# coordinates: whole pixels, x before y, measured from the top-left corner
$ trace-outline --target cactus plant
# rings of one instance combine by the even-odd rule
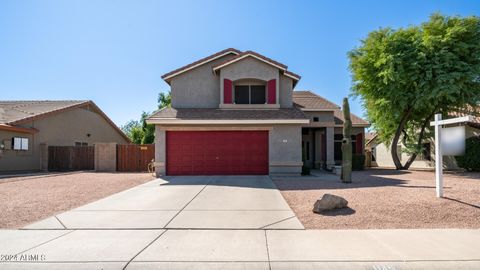
[[[343,183],[351,183],[352,165],[352,147],[351,136],[352,124],[350,116],[350,110],[348,100],[347,98],[343,98],[343,117],[344,119],[343,128],[342,153],[342,169],[341,178]]]

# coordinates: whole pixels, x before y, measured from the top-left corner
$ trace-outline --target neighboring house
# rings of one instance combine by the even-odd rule
[[[147,119],[147,123],[156,124],[155,139],[156,148],[155,164],[157,174],[178,175],[287,174],[297,175],[301,173],[302,161],[302,145],[305,149],[307,165],[332,167],[341,157],[335,156],[340,146],[336,140],[341,131],[342,116],[338,106],[310,92],[305,91],[295,92],[293,90],[301,76],[287,70],[287,66],[257,53],[250,51],[241,52],[235,49],[227,49],[165,74],[161,77],[171,86],[172,106],[157,111]],[[363,127],[369,124],[354,116],[355,138],[363,138]],[[363,152],[363,143],[354,150]]]
[[[81,146],[92,145],[99,142],[129,143],[130,141],[122,131],[91,101],[0,101],[0,172],[13,171],[26,171],[47,170],[47,146]]]
[[[395,166],[392,160],[390,146],[388,148],[386,144],[379,141],[378,134],[372,132],[370,139],[367,139],[365,147],[366,151],[366,166],[371,167],[377,167],[394,168]],[[435,151],[434,140],[426,140],[423,144],[423,151],[416,158],[410,167],[414,169],[435,169]],[[480,117],[474,117],[473,122],[466,123],[465,128],[465,134],[466,138],[480,135]],[[444,156],[443,161],[444,168],[448,170],[458,170],[459,168],[453,156]],[[410,158],[410,155],[403,151],[404,145],[400,143],[397,147],[400,159],[403,163]],[[468,113],[451,113],[448,117],[459,117],[468,115]]]

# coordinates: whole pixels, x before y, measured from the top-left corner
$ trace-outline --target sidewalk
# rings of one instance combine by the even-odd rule
[[[2,257],[0,269],[480,269],[480,230],[441,229],[431,230],[192,230],[170,230],[0,230],[0,253]],[[8,258],[7,255],[18,256]]]

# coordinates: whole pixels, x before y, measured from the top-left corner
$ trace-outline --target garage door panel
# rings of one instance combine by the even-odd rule
[[[166,143],[167,157],[167,174],[172,175],[209,175],[268,174],[268,131],[167,131]]]

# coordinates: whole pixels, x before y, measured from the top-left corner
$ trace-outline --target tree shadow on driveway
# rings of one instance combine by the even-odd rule
[[[375,170],[354,171],[352,177],[352,183],[346,184],[341,182],[339,178],[335,179],[328,175],[328,177],[322,178],[322,176],[314,177],[280,178],[274,178],[274,182],[279,190],[283,191],[292,190],[317,190],[322,189],[326,190],[331,189],[349,189],[364,188],[387,187],[416,188],[435,189],[435,180],[430,175],[420,184],[412,184],[415,180],[419,180],[414,171],[407,171],[387,170],[373,169]],[[444,188],[447,189],[452,188],[445,185]]]

